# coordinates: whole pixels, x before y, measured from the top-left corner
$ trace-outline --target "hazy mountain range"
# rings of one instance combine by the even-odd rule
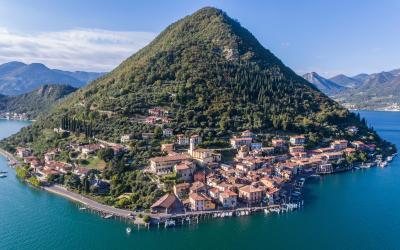
[[[384,72],[369,74],[362,73],[351,77],[341,74],[328,79],[321,76],[314,72],[303,75],[304,78],[326,94],[332,97],[349,108],[362,109],[388,109],[393,110],[398,109],[400,102],[400,68],[386,72]]]
[[[103,75],[105,73],[77,71],[73,72],[54,69],[51,69],[42,64],[38,63],[27,64],[15,61],[0,65],[0,94],[7,95],[17,95],[27,93],[45,84],[59,84],[70,85],[76,88],[81,87]]]

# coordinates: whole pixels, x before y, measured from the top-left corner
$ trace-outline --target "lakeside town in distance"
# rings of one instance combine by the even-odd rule
[[[161,130],[161,137],[170,143],[162,143],[160,149],[160,156],[150,158],[147,165],[142,170],[151,182],[156,183],[158,189],[167,191],[146,209],[130,209],[126,206],[135,194],[123,193],[117,196],[113,206],[129,212],[123,214],[114,213],[112,209],[100,209],[95,205],[89,207],[102,213],[102,217],[109,218],[114,216],[124,217],[140,224],[146,223],[155,224],[164,223],[165,226],[173,226],[182,218],[197,219],[205,213],[214,217],[239,216],[262,210],[266,212],[279,212],[298,208],[303,204],[302,187],[307,178],[317,178],[322,175],[376,166],[385,167],[394,157],[384,152],[377,152],[376,145],[365,143],[362,139],[350,141],[341,138],[325,141],[326,147],[310,148],[307,144],[307,137],[302,134],[286,134],[274,135],[256,134],[249,130],[244,131],[231,137],[223,148],[214,147],[208,148],[203,145],[202,136],[198,134],[186,133],[175,134],[173,129],[166,127]],[[59,137],[66,141],[63,147],[52,148],[42,155],[34,154],[31,148],[17,146],[14,161],[10,156],[11,164],[19,166],[17,174],[33,185],[52,191],[51,187],[63,188],[65,192],[77,193],[91,199],[96,200],[110,192],[110,180],[105,179],[103,171],[106,165],[106,161],[114,157],[120,157],[130,150],[130,143],[133,139],[132,135],[123,133],[118,143],[104,141],[89,136],[89,130],[85,135],[69,130],[69,122],[63,121],[61,126],[45,133]],[[147,124],[168,124],[171,114],[165,109],[157,107],[148,110],[148,115],[143,122]],[[347,127],[347,137],[357,138],[358,127]],[[150,142],[157,134],[144,132],[141,139]],[[65,193],[57,193],[68,197]]]

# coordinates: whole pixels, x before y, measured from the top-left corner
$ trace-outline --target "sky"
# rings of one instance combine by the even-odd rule
[[[330,77],[342,73],[352,76],[361,73],[373,73],[400,68],[400,0],[301,0],[259,0],[240,1],[232,0],[207,1],[171,0],[166,1],[90,0],[0,0],[0,63],[18,60],[26,63],[39,62],[51,67],[67,70],[110,71],[126,58],[147,44],[171,23],[206,6],[213,6],[226,11],[228,15],[237,20],[255,35],[262,45],[270,50],[286,64],[299,74],[315,71],[326,77]]]

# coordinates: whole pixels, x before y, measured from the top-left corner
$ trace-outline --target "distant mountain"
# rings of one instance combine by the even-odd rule
[[[329,79],[339,84],[347,84],[355,87],[350,88],[345,91],[341,91],[333,94],[334,99],[348,107],[359,109],[386,110],[397,110],[400,105],[400,69],[396,69],[391,71],[371,74],[359,74],[352,77],[348,77],[344,75],[340,75]]]
[[[331,78],[329,78],[329,80],[339,85],[349,88],[354,88],[360,85],[362,82],[358,80],[347,76],[343,74],[340,74]]]
[[[313,84],[320,90],[325,93],[329,95],[334,94],[343,90],[347,88],[340,85],[321,76],[314,72],[312,72],[304,75],[303,76],[304,79]]]
[[[25,64],[21,62],[11,62],[0,65],[0,94],[7,95],[17,95],[29,92],[45,84],[66,84],[78,88],[84,86],[89,82],[103,75],[105,73],[85,72],[80,71],[74,72],[64,71],[60,70],[50,69],[44,65],[39,63]]]
[[[0,112],[5,112],[26,113],[29,118],[34,118],[39,114],[43,113],[47,113],[56,102],[64,97],[77,90],[78,89],[68,85],[44,85],[28,93],[20,95],[14,96],[10,96],[0,95]]]

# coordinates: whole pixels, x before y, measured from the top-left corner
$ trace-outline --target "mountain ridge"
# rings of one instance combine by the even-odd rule
[[[321,90],[347,107],[358,109],[398,110],[400,106],[400,68],[388,71],[381,71],[383,72],[369,74],[363,73],[351,77],[341,74],[331,78],[329,80],[339,85],[348,87],[349,88],[334,92],[333,92],[323,88]]]
[[[304,74],[302,77],[317,87],[318,89],[327,94],[333,94],[341,91],[347,87],[340,85],[321,76],[315,72],[311,72],[311,73]]]
[[[27,93],[45,84],[66,84],[78,88],[83,86],[87,83],[103,75],[105,73],[89,72],[80,72],[78,71],[74,72],[51,69],[40,63],[36,63],[26,64],[21,62],[13,61],[0,65],[0,93],[6,95],[17,95]]]

